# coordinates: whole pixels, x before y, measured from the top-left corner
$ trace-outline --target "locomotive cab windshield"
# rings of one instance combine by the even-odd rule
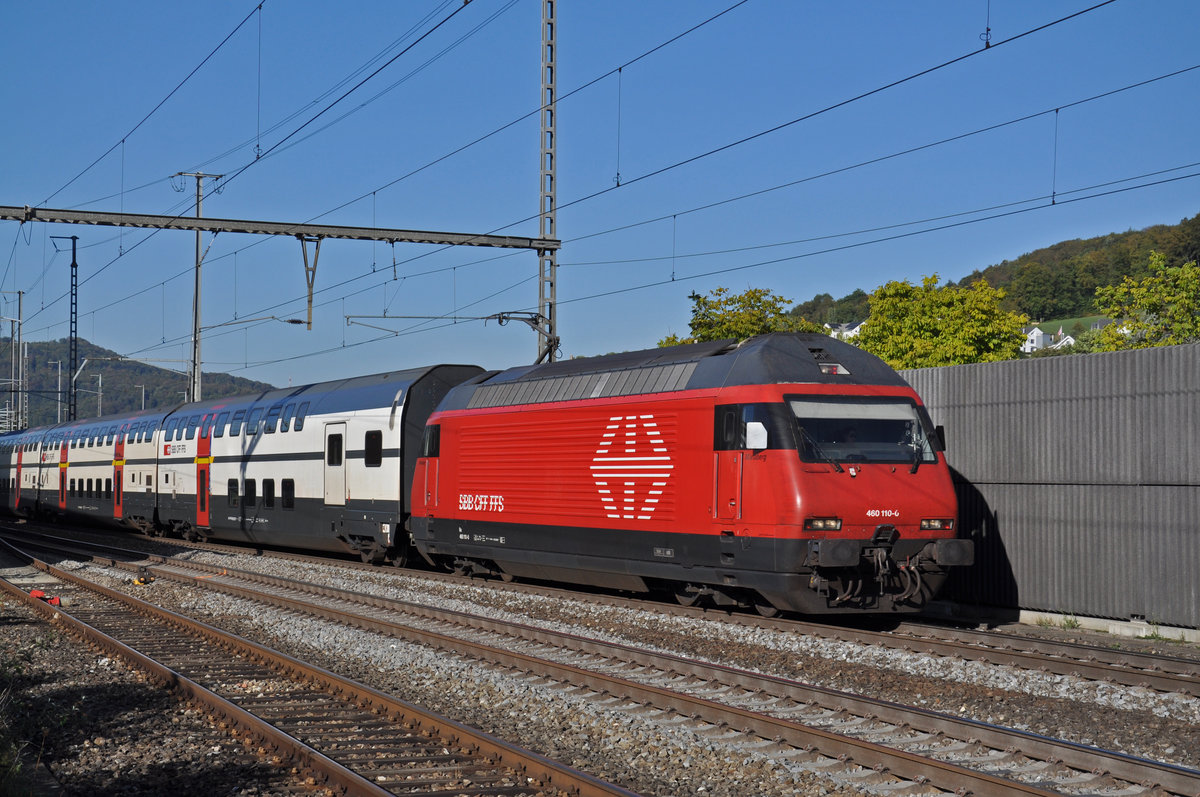
[[[801,459],[807,462],[840,462],[917,465],[937,462],[930,422],[925,412],[911,401],[903,398],[875,398],[791,397],[787,402],[794,416]]]

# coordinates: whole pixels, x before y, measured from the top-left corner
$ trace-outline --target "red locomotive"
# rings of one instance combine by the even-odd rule
[[[461,571],[554,580],[641,592],[670,591],[684,604],[706,599],[720,605],[753,606],[768,616],[780,610],[830,613],[920,610],[937,591],[951,567],[973,564],[973,542],[956,538],[957,503],[940,443],[917,393],[884,362],[855,347],[821,335],[781,333],[747,339],[688,345],[483,373],[452,389],[430,418],[414,473],[410,525],[413,542],[427,561]]]

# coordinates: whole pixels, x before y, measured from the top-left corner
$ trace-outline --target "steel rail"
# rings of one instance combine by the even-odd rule
[[[284,588],[295,588],[297,582],[196,563],[169,562],[148,568],[154,574],[246,599],[263,602],[370,631],[383,633],[496,664],[589,688],[599,692],[666,708],[718,725],[728,725],[802,749],[815,748],[832,757],[850,759],[868,769],[892,771],[903,778],[982,795],[1022,793],[1048,795],[1056,792],[919,755],[720,703],[579,668],[442,634],[312,603],[263,593],[223,581],[222,578],[240,578]],[[401,603],[318,586],[311,591],[343,599],[348,595],[377,608]],[[212,574],[202,579],[172,570],[181,566]],[[904,709],[892,703],[893,713],[904,714]],[[139,566],[101,559],[133,569]],[[793,689],[805,690],[804,686],[791,681]],[[430,614],[440,614],[439,610],[421,607]],[[873,705],[873,701],[862,699],[862,704]],[[699,665],[693,664],[693,672],[700,672]]]
[[[49,564],[23,555],[32,560],[31,565],[61,580],[92,591],[131,607],[147,617],[153,617],[266,666],[291,679],[308,681],[348,702],[376,706],[390,718],[472,749],[477,756],[490,759],[524,776],[581,797],[638,797],[635,793],[483,732],[334,673],[201,622],[153,605],[132,596],[94,583]],[[391,794],[386,791],[350,791],[355,794]],[[21,550],[4,541],[0,543],[21,556]],[[274,733],[288,736],[275,728]],[[336,767],[345,768],[327,758]],[[175,679],[187,680],[173,673]],[[379,788],[364,780],[371,788]]]
[[[188,584],[197,580],[192,576],[170,572],[175,568],[192,569],[272,587],[326,597],[366,607],[407,614],[581,652],[590,653],[672,672],[690,675],[751,691],[759,691],[879,720],[933,734],[943,734],[1001,749],[1019,749],[1030,758],[1060,763],[1085,772],[1103,771],[1130,783],[1154,783],[1175,794],[1200,794],[1200,771],[1048,737],[1042,735],[829,689],[786,679],[667,654],[650,652],[630,646],[469,614],[246,571],[233,571],[205,563],[169,561],[150,569]],[[204,585],[249,599],[278,601],[277,606],[304,611],[360,627],[444,647],[463,641],[453,636],[418,630],[406,625],[294,599],[271,596],[206,577]],[[601,684],[605,690],[616,693],[610,685]],[[454,651],[471,655],[469,649]]]
[[[148,675],[152,682],[177,694],[209,715],[218,717],[224,725],[263,741],[279,756],[294,762],[304,774],[326,783],[346,794],[361,794],[367,797],[389,797],[392,793],[383,789],[293,737],[274,727],[203,686],[78,619],[61,607],[52,606],[29,595],[4,579],[0,579],[0,590],[27,606],[48,623],[62,627],[69,633],[109,655],[124,661],[132,668]],[[0,541],[12,554],[56,578],[67,574],[24,554],[7,543]],[[111,597],[121,595],[104,589],[100,588],[101,594]],[[81,585],[77,579],[71,578],[64,581]]]
[[[687,674],[752,691],[760,691],[861,716],[870,717],[934,734],[944,734],[1000,749],[1021,749],[1028,757],[1062,764],[1083,771],[1102,771],[1129,783],[1154,783],[1176,794],[1200,794],[1200,773],[1189,769],[1021,731],[858,696],[729,667],[706,664],[666,654],[653,654],[633,647],[481,617],[319,585],[196,562],[179,561],[137,551],[123,551],[128,556],[158,562],[162,567],[151,568],[161,575],[192,584],[196,578],[173,570],[190,569],[281,589],[317,595],[372,608],[403,612],[439,622],[454,624],[572,650],[621,659],[670,672]],[[446,636],[303,601],[262,594],[233,584],[215,583],[206,578],[206,586],[253,600],[268,600],[284,607],[442,647],[458,637]],[[103,557],[99,560],[134,569],[134,565]],[[89,549],[107,549],[101,545],[84,543]]]
[[[706,607],[686,607],[612,595],[597,595],[539,585],[487,581],[489,588],[544,595],[568,595],[577,600],[690,617],[718,617],[723,621],[745,626],[798,633],[842,642],[869,645],[1024,669],[1200,697],[1200,661],[1125,651],[1114,651],[1092,646],[963,629],[947,629],[947,639],[932,638],[929,631],[937,627],[907,623],[895,631],[883,632],[791,618],[765,618]],[[249,549],[257,554],[316,563],[329,563],[331,559],[303,554],[273,551],[255,546]],[[448,583],[479,583],[479,579],[420,571],[419,576]],[[379,567],[352,561],[338,561],[338,565],[378,573]],[[199,546],[209,550],[246,552],[244,547],[206,543]],[[169,539],[162,543],[183,545]],[[906,628],[922,630],[916,634]]]
[[[149,569],[153,573],[233,596],[300,612],[367,631],[381,633],[519,671],[577,685],[599,692],[664,708],[717,725],[730,725],[766,739],[780,741],[798,749],[814,748],[831,757],[848,759],[867,769],[892,772],[904,779],[930,783],[947,790],[962,790],[981,795],[1054,795],[1059,793],[892,748],[697,697],[545,659],[386,620],[374,618],[305,601],[272,595],[225,582],[214,576],[199,578],[170,572],[169,566],[157,565]]]

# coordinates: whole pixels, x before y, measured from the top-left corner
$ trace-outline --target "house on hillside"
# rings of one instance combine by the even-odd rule
[[[1037,351],[1052,345],[1053,341],[1052,336],[1046,333],[1036,326],[1025,328],[1026,339],[1021,347],[1021,351],[1026,354],[1030,354]]]
[[[1075,338],[1068,334],[1069,335],[1064,335],[1056,342],[1051,345],[1050,348],[1056,350],[1060,350],[1074,346],[1076,342]]]
[[[1074,337],[1066,333],[1060,324],[1056,333],[1047,333],[1037,326],[1025,328],[1026,339],[1021,347],[1021,351],[1026,354],[1031,354],[1036,351],[1048,348],[1057,350],[1074,346],[1076,342]]]
[[[865,321],[840,324],[825,324],[824,327],[829,331],[829,335],[840,340],[848,340],[856,337],[865,325]]]

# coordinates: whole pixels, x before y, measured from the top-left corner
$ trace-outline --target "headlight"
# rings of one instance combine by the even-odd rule
[[[813,531],[818,530],[827,531],[831,530],[835,531],[841,529],[842,522],[840,518],[809,518],[805,520],[804,526],[805,530]]]
[[[935,530],[953,530],[955,522],[953,519],[922,519],[920,523],[920,529],[924,531]]]

